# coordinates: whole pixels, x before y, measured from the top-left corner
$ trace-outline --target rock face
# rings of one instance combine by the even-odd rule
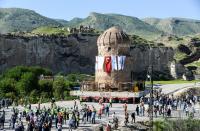
[[[180,63],[184,65],[191,63],[200,59],[200,40],[191,40],[188,45],[188,47],[186,46],[184,47],[184,51],[187,55],[188,56],[180,60]]]
[[[78,34],[74,34],[67,37],[49,36],[26,36],[4,35],[0,35],[0,72],[2,72],[9,68],[19,65],[34,66],[40,66],[45,67],[51,69],[55,73],[61,72],[66,73],[74,73],[76,72],[81,73],[94,74],[95,70],[95,57],[97,54],[97,37],[99,36]],[[149,64],[154,64],[154,71],[165,72],[169,72],[169,63],[173,60],[174,52],[172,48],[164,47],[152,47],[141,45],[134,45],[130,47],[130,55],[134,57],[133,63],[135,73],[145,72],[148,68]]]
[[[66,37],[46,36],[37,36],[32,37],[18,36],[6,35],[2,35],[0,38],[0,70],[1,72],[8,68],[19,65],[34,66],[40,66],[45,67],[51,69],[55,73],[61,72],[66,73],[78,72],[85,73],[94,73],[94,64],[95,62],[93,57],[96,55],[97,52],[96,43],[97,36],[82,36],[74,35]]]
[[[166,72],[169,68],[171,60],[172,62],[173,60],[174,54],[174,50],[172,48],[168,47],[152,47],[140,45],[138,46],[132,46],[131,49],[131,54],[129,55],[133,56],[134,60],[133,61],[134,64],[133,65],[136,73],[137,72],[146,71],[149,66],[150,65],[152,64],[155,71],[162,72]]]

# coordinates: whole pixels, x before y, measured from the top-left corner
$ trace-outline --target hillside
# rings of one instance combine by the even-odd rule
[[[183,18],[168,18],[164,19],[154,18],[147,18],[143,19],[143,21],[157,28],[158,29],[163,31],[169,34],[177,35],[178,36],[193,35],[199,33],[200,33],[200,20],[187,19]]]
[[[92,12],[87,18],[83,19],[77,18],[70,21],[69,21],[67,25],[70,26],[80,26],[78,25],[90,26],[100,31],[103,31],[113,26],[120,26],[125,31],[130,34],[134,34],[148,39],[154,39],[160,36],[163,32],[152,26],[146,23],[135,17],[128,16],[116,14],[103,14]]]
[[[57,21],[43,16],[39,14],[34,11],[26,9],[14,8],[0,8],[0,33],[16,32],[19,31],[30,31],[37,27],[49,25],[54,26],[62,26],[62,24],[58,22]]]
[[[30,32],[35,29],[42,26],[57,27],[79,27],[80,25],[89,26],[94,28],[98,31],[103,31],[107,29],[112,26],[120,26],[126,32],[131,35],[137,35],[143,38],[150,40],[158,40],[163,37],[174,36],[183,37],[181,36],[195,35],[200,33],[200,20],[196,20],[181,18],[165,18],[167,19],[151,18],[139,19],[135,17],[131,16],[127,16],[118,14],[102,14],[93,12],[89,14],[89,16],[85,18],[79,18],[75,17],[72,20],[68,21],[61,19],[54,19],[48,18],[39,14],[34,11],[26,9],[14,8],[0,8],[0,33],[6,33],[22,31],[26,31]]]

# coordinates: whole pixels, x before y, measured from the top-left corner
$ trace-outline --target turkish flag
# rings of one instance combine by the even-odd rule
[[[105,56],[104,61],[104,71],[108,73],[111,73],[112,67],[111,56]]]

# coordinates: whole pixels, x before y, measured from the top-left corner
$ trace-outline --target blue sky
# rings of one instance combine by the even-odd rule
[[[13,7],[24,8],[34,10],[39,13],[43,15],[48,17],[69,20],[75,17],[79,17],[84,18],[88,16],[90,12],[107,13],[114,13],[121,14],[138,17],[140,18],[151,17],[165,18],[170,17],[182,17],[186,18],[199,19],[200,21],[200,0],[0,0],[0,7],[7,8]]]

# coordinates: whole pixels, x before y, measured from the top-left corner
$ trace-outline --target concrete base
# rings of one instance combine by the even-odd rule
[[[99,100],[103,98],[104,103],[105,102],[109,102],[109,99],[112,98],[114,103],[138,103],[140,98],[144,96],[150,92],[147,90],[144,91],[136,92],[106,92],[90,91],[72,91],[71,90],[70,95],[77,96],[79,96],[80,97],[82,101],[89,102],[99,102]]]

